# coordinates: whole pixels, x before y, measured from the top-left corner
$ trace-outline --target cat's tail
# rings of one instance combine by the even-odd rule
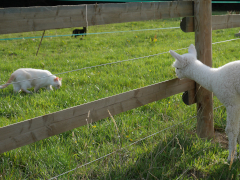
[[[15,75],[13,74],[12,74],[6,84],[2,85],[0,85],[0,89],[6,88],[9,84],[10,85],[11,82],[15,79]]]

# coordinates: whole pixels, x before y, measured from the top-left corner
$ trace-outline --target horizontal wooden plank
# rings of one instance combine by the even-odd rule
[[[95,122],[101,119],[109,117],[108,109],[112,115],[114,115],[130,110],[155,101],[168,97],[175,94],[190,90],[195,88],[195,82],[191,80],[187,79],[180,80],[178,79],[171,80],[159,83],[120,94],[113,96],[88,103],[43,116],[31,119],[18,123],[0,128],[0,153],[35,142],[48,137],[59,134],[72,129],[85,125],[89,123]]]
[[[232,15],[224,15],[212,16],[212,30],[225,29],[229,28],[233,28],[240,27],[240,14],[234,14]],[[181,22],[180,25],[182,31],[187,32],[194,32],[194,17],[184,17]]]
[[[214,24],[212,28],[213,30],[222,29],[233,28],[240,27],[240,14],[234,14],[230,15],[225,15],[217,16],[213,16],[213,24]]]
[[[65,28],[86,26],[87,22],[89,26],[96,25],[137,21],[141,21],[158,19],[191,16],[193,15],[192,1],[175,1],[173,2],[147,2],[121,3],[90,5],[79,5],[71,6],[37,7],[5,8],[0,9],[0,20],[1,24],[0,29],[0,34],[16,33],[21,32],[38,31],[43,30]]]

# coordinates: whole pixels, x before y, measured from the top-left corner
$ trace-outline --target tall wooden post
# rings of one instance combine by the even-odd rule
[[[197,52],[197,58],[201,61],[208,66],[212,67],[212,7],[211,0],[194,0],[194,17],[195,39],[195,45]],[[213,113],[213,93],[209,91],[197,84],[196,88],[197,112],[197,135],[201,138],[211,138],[214,136]]]

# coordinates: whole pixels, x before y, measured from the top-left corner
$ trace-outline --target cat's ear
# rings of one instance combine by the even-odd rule
[[[177,53],[171,50],[170,49],[170,54],[177,60],[181,62],[183,62],[183,57]]]
[[[54,77],[54,82],[60,81],[59,80],[59,78],[57,76],[55,79]]]
[[[191,54],[195,55],[197,58],[197,52],[194,45],[192,43],[189,47],[188,52]]]
[[[55,82],[63,80],[61,79],[63,78],[56,77],[54,80]]]

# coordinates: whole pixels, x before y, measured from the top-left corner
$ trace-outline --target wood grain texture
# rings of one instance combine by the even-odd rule
[[[197,52],[197,58],[205,64],[210,67],[212,67],[212,28],[211,30],[212,24],[212,19],[211,21],[212,13],[212,7],[211,0],[194,0],[194,17],[195,39],[195,44]],[[209,91],[197,84],[196,88],[197,96],[196,94],[197,106],[197,133],[200,138],[211,138],[214,136],[213,115],[213,93]]]
[[[240,27],[240,14],[235,14],[233,15],[222,15],[212,16],[212,30],[224,29]],[[182,31],[187,32],[194,32],[194,17],[184,17],[181,22],[180,25]]]
[[[87,124],[90,123],[95,122],[101,119],[109,117],[108,109],[112,115],[114,115],[130,110],[155,101],[168,97],[175,94],[194,89],[195,87],[195,82],[191,80],[187,79],[180,80],[178,79],[171,79],[173,80],[166,81],[120,94],[81,105],[50,114],[38,117],[14,124],[0,128],[0,153],[7,151],[44,139]]]
[[[139,21],[152,20],[157,19],[172,18],[189,16],[193,16],[193,11],[192,2],[188,1],[176,1],[174,2],[149,2],[119,3],[107,4],[91,5],[87,5],[87,10],[85,5],[65,6],[28,7],[14,8],[6,8],[0,9],[0,20],[1,24],[0,29],[0,34],[16,33],[20,32],[39,31],[43,30],[65,28],[86,26],[88,21],[88,26],[116,23]],[[86,12],[87,11],[87,23],[86,20]]]

